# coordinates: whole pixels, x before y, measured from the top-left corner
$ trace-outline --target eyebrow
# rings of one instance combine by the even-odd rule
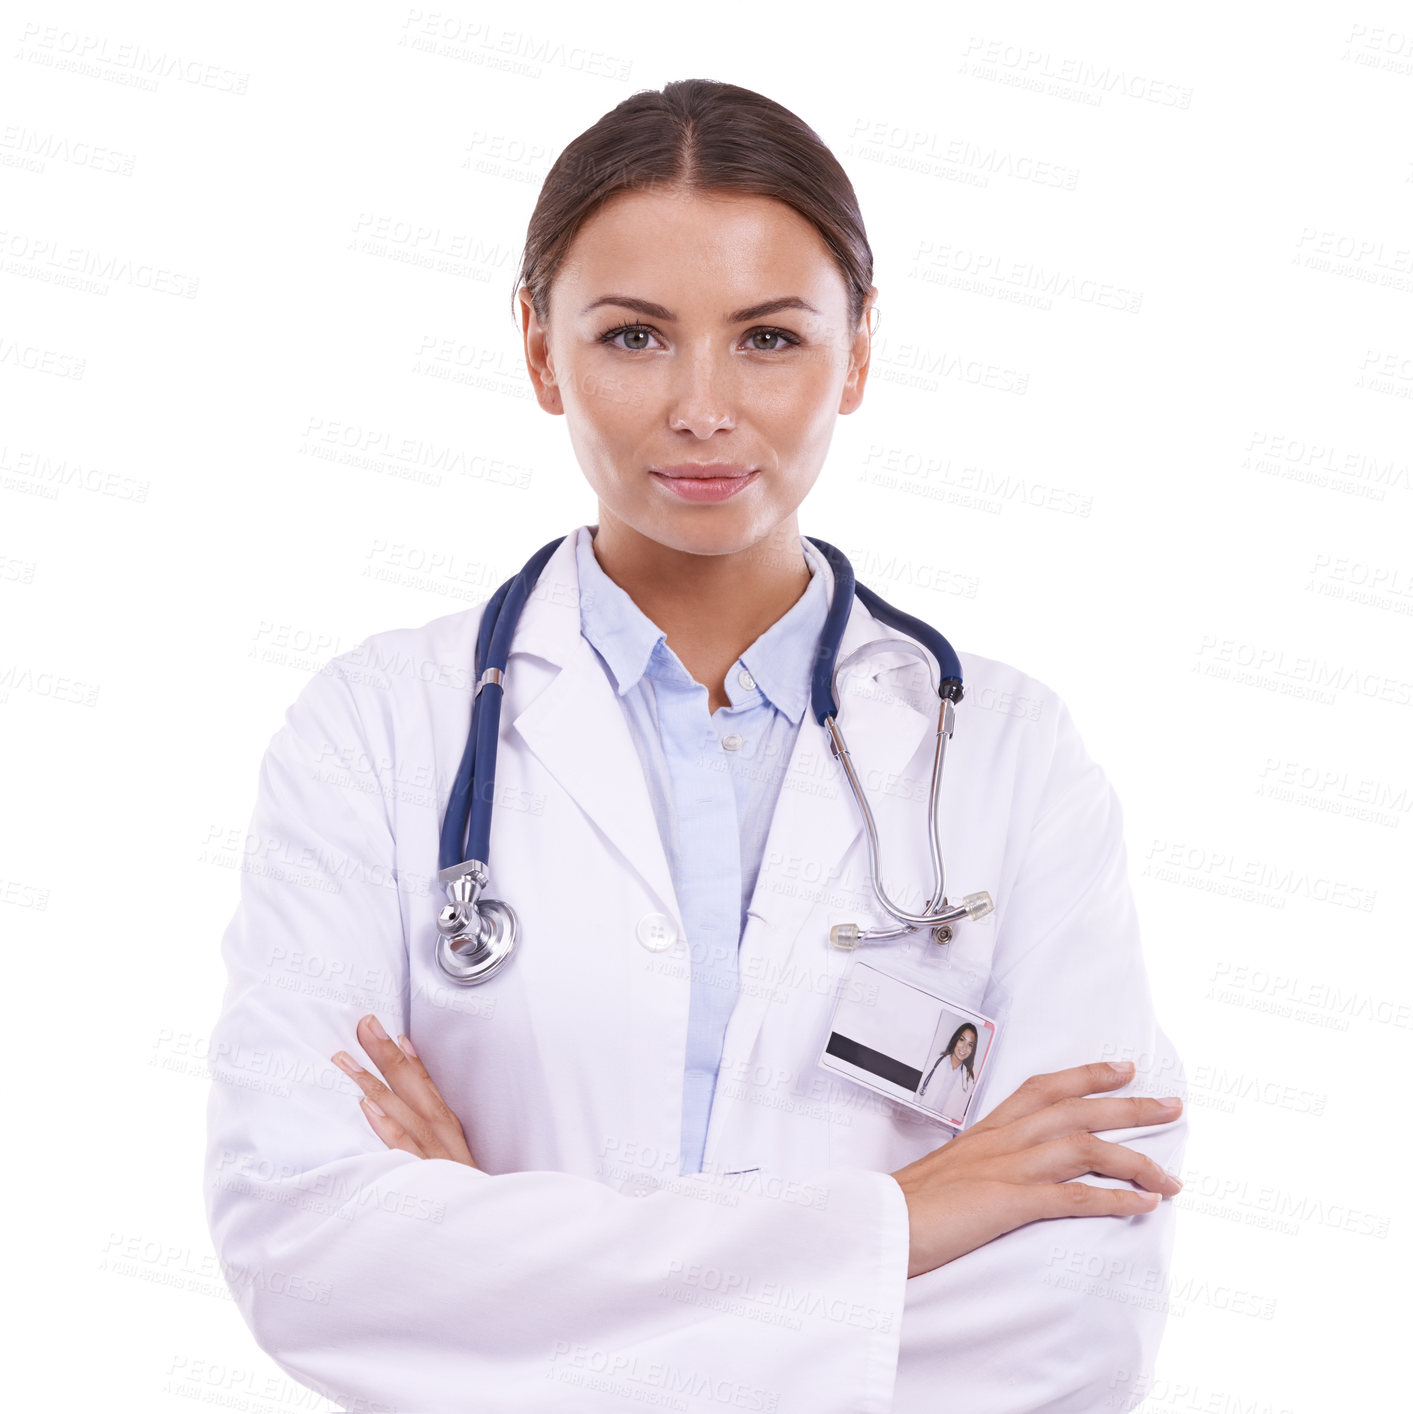
[[[732,312],[726,318],[726,323],[740,323],[764,317],[784,309],[797,309],[819,314],[819,310],[798,296],[787,296],[770,300]],[[629,296],[615,294],[604,296],[584,307],[580,314],[586,314],[601,306],[607,305],[622,306],[643,315],[665,322],[676,322],[677,316],[661,305]]]

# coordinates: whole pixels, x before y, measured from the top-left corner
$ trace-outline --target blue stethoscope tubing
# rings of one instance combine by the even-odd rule
[[[835,547],[813,536],[807,538],[827,558],[834,575],[834,590],[812,669],[811,706],[817,721],[828,731],[832,753],[841,761],[865,823],[870,849],[870,868],[875,891],[885,910],[905,926],[887,930],[862,930],[853,924],[837,925],[830,934],[834,945],[851,949],[861,940],[889,938],[930,925],[938,942],[950,941],[953,921],[984,916],[992,907],[988,893],[968,895],[958,906],[947,906],[936,818],[943,752],[953,726],[952,706],[964,697],[960,660],[944,636],[923,621],[892,606],[857,581],[847,558]],[[922,644],[934,657],[940,677],[934,684],[941,702],[930,808],[935,889],[921,913],[908,913],[889,900],[880,886],[878,838],[871,811],[838,726],[837,657],[855,595],[877,620]],[[523,608],[549,559],[566,538],[561,535],[540,548],[516,575],[501,585],[486,602],[477,636],[472,717],[467,743],[450,793],[440,835],[438,881],[447,886],[450,901],[438,917],[437,961],[445,975],[459,983],[483,982],[512,952],[519,925],[508,904],[480,896],[488,881],[488,862],[503,684],[514,631]],[[864,647],[915,648],[908,641],[889,639]]]
[[[546,564],[565,537],[561,536],[540,548],[519,572],[500,586],[490,598],[481,619],[476,648],[476,682],[470,734],[450,795],[440,837],[439,871],[445,871],[465,861],[488,861],[496,760],[503,684],[513,633],[525,603]],[[479,779],[487,784],[472,799],[474,781]]]

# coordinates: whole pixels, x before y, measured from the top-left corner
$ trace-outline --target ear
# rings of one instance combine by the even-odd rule
[[[871,350],[872,318],[876,310],[877,286],[870,286],[851,345],[849,366],[841,395],[839,410],[840,414],[849,414],[856,410],[861,404],[870,364]]]
[[[537,400],[542,409],[551,414],[563,415],[564,409],[549,349],[548,330],[540,321],[535,311],[528,286],[523,285],[517,291],[527,367]]]

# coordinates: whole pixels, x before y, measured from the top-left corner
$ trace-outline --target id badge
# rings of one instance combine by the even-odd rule
[[[997,1039],[997,1022],[913,979],[890,973],[885,958],[867,959],[856,953],[843,977],[818,1061],[819,1066],[920,1113],[935,1122],[960,1131]]]

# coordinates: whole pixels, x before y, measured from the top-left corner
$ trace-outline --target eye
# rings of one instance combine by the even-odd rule
[[[648,326],[641,324],[628,324],[609,330],[600,336],[599,342],[630,351],[643,351],[648,346],[644,343],[636,342],[631,345],[615,344],[614,341],[621,335],[629,335],[635,338],[642,337],[655,337],[654,331]]]
[[[755,346],[753,351],[766,352],[780,351],[784,348],[799,344],[800,340],[780,329],[771,327],[762,327],[751,330],[746,336],[747,340],[761,337],[784,341],[767,347]]]

